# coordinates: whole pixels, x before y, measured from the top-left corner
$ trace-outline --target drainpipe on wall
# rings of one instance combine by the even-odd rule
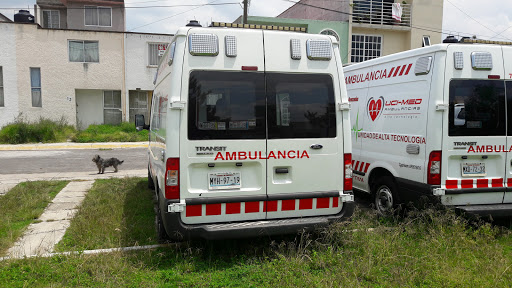
[[[126,66],[127,68],[126,61],[126,47],[125,43],[126,37],[126,33],[123,33],[122,46],[123,56],[122,54],[123,62],[123,70],[122,68],[123,74],[123,76],[122,95],[124,91],[125,98],[124,96],[124,105],[122,104],[122,110],[123,119],[124,121],[128,121],[128,115],[127,111],[129,110],[127,106],[128,106],[129,101],[128,100],[128,91],[126,91]]]

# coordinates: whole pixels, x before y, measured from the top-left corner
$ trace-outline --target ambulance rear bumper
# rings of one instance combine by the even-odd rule
[[[310,217],[251,221],[227,223],[189,225],[182,223],[180,213],[164,213],[163,218],[164,225],[170,237],[174,240],[185,240],[199,238],[203,238],[209,240],[225,239],[246,238],[264,236],[292,234],[301,231],[309,231],[329,225],[331,223],[347,219],[352,216],[355,206],[355,202],[344,202],[340,213],[333,215]]]
[[[457,211],[469,214],[478,215],[483,217],[487,217],[491,216],[494,218],[501,218],[508,217],[512,216],[512,203],[508,204],[485,204],[479,205],[457,206],[455,208]]]

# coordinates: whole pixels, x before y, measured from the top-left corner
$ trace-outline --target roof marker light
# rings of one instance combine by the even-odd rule
[[[189,34],[189,51],[191,55],[198,56],[214,56],[218,55],[219,48],[217,35],[211,34]]]
[[[237,46],[236,37],[234,36],[225,36],[225,53],[227,57],[236,57],[237,55]]]
[[[427,57],[422,57],[417,60],[415,66],[415,75],[425,75],[429,73],[431,68],[432,62],[432,56],[425,56]]]
[[[491,53],[487,52],[472,52],[471,54],[471,58],[472,66],[474,70],[492,70],[493,66]]]
[[[500,79],[500,75],[488,75],[488,79]]]
[[[454,68],[458,70],[462,70],[464,65],[463,54],[463,52],[454,52]]]
[[[332,51],[331,42],[328,40],[314,40],[310,39],[306,41],[306,47],[307,55],[308,59],[313,60],[330,60],[332,57]]]
[[[290,43],[291,59],[298,60],[302,59],[301,58],[301,53],[300,40],[298,39],[290,39]]]

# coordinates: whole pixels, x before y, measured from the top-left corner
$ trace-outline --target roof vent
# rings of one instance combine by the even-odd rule
[[[188,24],[185,26],[190,27],[202,27],[197,20],[190,20]]]
[[[34,23],[34,16],[30,14],[31,13],[27,10],[19,10],[19,12],[14,15],[14,22],[23,23]]]

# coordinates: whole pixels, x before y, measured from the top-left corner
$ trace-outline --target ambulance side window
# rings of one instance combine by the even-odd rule
[[[498,136],[505,135],[506,120],[505,115],[505,89],[503,80],[470,80],[451,80],[449,88],[449,136]]]
[[[295,74],[267,73],[268,123],[268,139],[297,138],[332,138],[336,137],[336,118],[334,94],[332,76],[324,74]]]

